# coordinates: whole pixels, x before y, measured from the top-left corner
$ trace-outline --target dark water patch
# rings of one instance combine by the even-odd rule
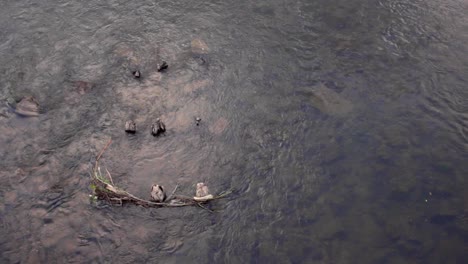
[[[453,194],[451,192],[442,190],[436,190],[434,191],[430,191],[430,196],[431,196],[436,199],[448,199],[453,198]]]
[[[449,164],[439,163],[433,165],[433,169],[441,174],[448,175],[453,175],[452,165],[451,167]]]
[[[448,215],[442,214],[438,214],[430,217],[430,223],[437,225],[444,225],[453,223],[456,220],[457,216],[455,215]]]
[[[389,199],[400,203],[404,203],[409,201],[411,197],[411,190],[410,192],[396,191],[392,191],[389,196]]]

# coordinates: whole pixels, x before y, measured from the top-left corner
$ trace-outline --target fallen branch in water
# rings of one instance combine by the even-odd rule
[[[231,191],[224,192],[215,196],[211,194],[203,197],[192,197],[180,195],[174,195],[174,194],[178,187],[177,185],[174,190],[165,202],[158,202],[142,199],[126,191],[115,186],[110,172],[106,169],[107,177],[102,174],[99,166],[99,162],[103,154],[113,140],[109,140],[109,141],[96,158],[91,177],[92,177],[91,188],[94,192],[91,196],[93,200],[103,200],[115,204],[121,205],[127,202],[147,207],[178,207],[196,205],[208,210],[203,204],[213,200],[219,199],[224,197],[231,193]]]

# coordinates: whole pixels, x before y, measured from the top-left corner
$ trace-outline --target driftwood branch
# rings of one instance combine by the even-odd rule
[[[218,195],[208,195],[204,197],[192,197],[180,195],[175,195],[178,185],[176,186],[171,194],[165,202],[156,202],[140,198],[124,190],[117,187],[114,183],[110,173],[106,168],[107,177],[102,174],[99,166],[99,162],[106,149],[107,149],[113,140],[110,140],[101,151],[96,158],[91,177],[92,177],[92,182],[91,187],[93,191],[93,195],[91,197],[96,200],[102,200],[107,201],[113,204],[121,205],[124,203],[131,203],[147,207],[177,207],[197,205],[208,210],[203,204],[213,200],[219,199],[224,197],[231,193],[231,191],[224,192]]]

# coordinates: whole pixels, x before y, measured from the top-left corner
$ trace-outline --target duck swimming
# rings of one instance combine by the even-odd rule
[[[158,118],[154,124],[152,124],[152,128],[151,133],[153,136],[158,136],[166,131],[166,128],[164,123]]]
[[[139,79],[141,76],[141,74],[139,70],[135,70],[137,71],[132,71],[132,75],[135,76],[133,77]]]
[[[168,65],[166,61],[162,61],[160,65],[158,62],[157,67],[157,71],[159,72],[163,71],[168,68]]]
[[[136,133],[136,123],[132,120],[130,120],[125,123],[125,132],[130,133]]]

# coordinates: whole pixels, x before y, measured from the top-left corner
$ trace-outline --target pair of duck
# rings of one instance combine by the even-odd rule
[[[167,69],[168,67],[168,65],[166,61],[161,61],[163,62],[159,64],[158,62],[157,67],[157,71],[160,72],[161,72]],[[132,71],[133,76],[137,79],[139,79],[141,76],[141,72],[138,70],[134,70],[136,71]]]
[[[164,123],[158,118],[154,124],[152,124],[151,129],[151,134],[154,136],[158,136],[166,131],[166,128]],[[125,131],[128,133],[136,133],[136,123],[132,120],[130,120],[126,122],[125,127]],[[166,61],[162,61],[162,63],[157,65],[157,71],[160,72],[165,70],[169,67]],[[141,72],[138,70],[134,70],[136,71],[132,71],[133,76],[138,79],[141,77]]]
[[[197,183],[196,189],[196,193],[195,197],[192,198],[197,201],[201,201],[209,199],[214,197],[209,193],[209,191],[208,186],[203,183]],[[151,196],[153,200],[153,201],[161,203],[166,201],[167,197],[165,192],[163,186],[156,184],[152,186],[151,192]]]
[[[158,136],[166,131],[166,127],[164,123],[158,118],[154,124],[152,124],[151,129],[151,134],[154,136]],[[134,134],[135,132],[136,134],[136,123],[132,120],[130,120],[125,123],[125,132]]]

